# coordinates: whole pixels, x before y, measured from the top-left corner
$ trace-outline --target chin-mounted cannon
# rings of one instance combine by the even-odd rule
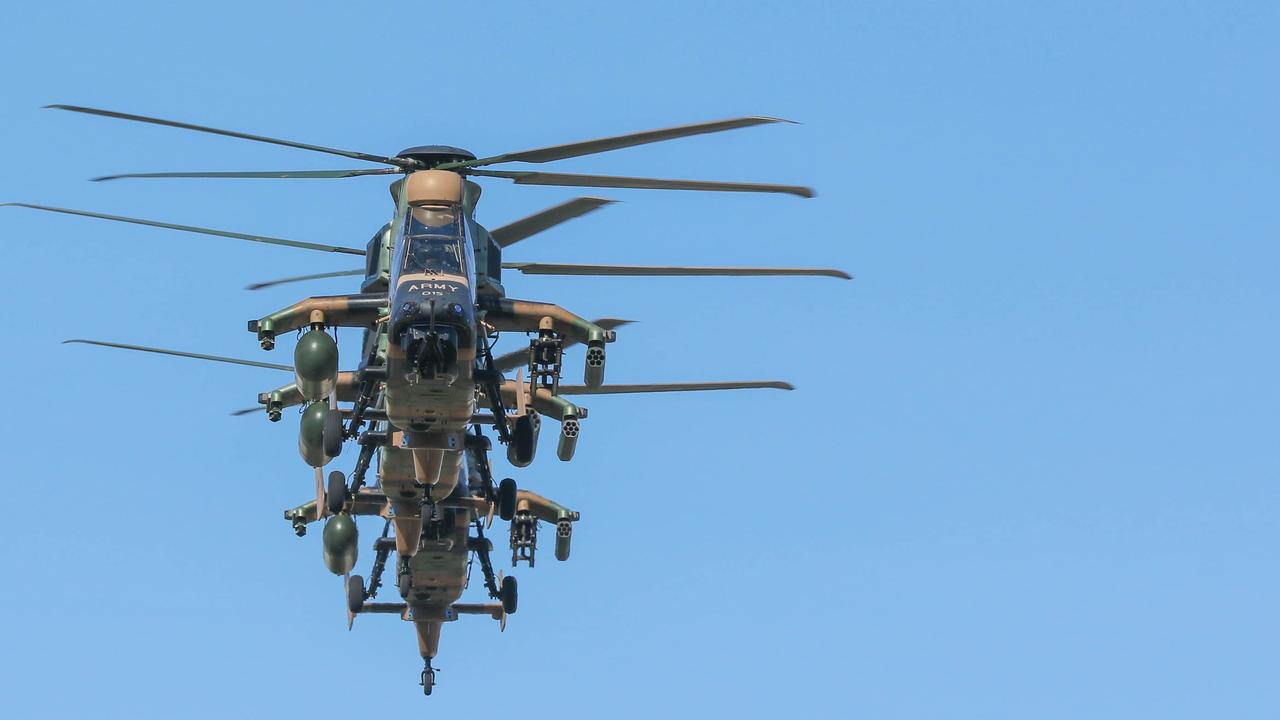
[[[403,359],[400,369],[409,385],[424,381],[451,384],[464,374],[464,366],[471,362],[470,354],[463,351],[475,345],[474,307],[468,297],[462,296],[441,301],[436,298],[404,297],[417,293],[418,283],[408,283],[398,295],[391,318],[391,338]]]
[[[453,381],[458,375],[458,353],[459,341],[457,331],[452,327],[415,326],[406,328],[400,338],[400,346],[407,360],[406,379],[411,383],[415,383],[422,379]]]

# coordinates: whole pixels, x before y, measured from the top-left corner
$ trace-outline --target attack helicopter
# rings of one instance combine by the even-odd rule
[[[101,177],[320,178],[404,174],[390,186],[396,212],[363,250],[46,206],[10,203],[30,208],[328,252],[365,256],[365,268],[271,281],[260,286],[324,277],[363,274],[360,294],[309,298],[247,324],[264,350],[271,350],[281,332],[300,331],[292,366],[96,341],[75,341],[293,371],[295,382],[258,395],[270,420],[279,420],[283,407],[304,405],[298,449],[316,474],[317,498],[285,513],[299,535],[309,522],[325,519],[325,566],[347,579],[349,620],[361,612],[394,612],[415,623],[424,660],[423,687],[430,694],[441,624],[463,614],[487,614],[502,621],[516,608],[514,577],[494,578],[482,521],[496,513],[509,522],[513,560],[533,563],[538,520],[556,524],[558,559],[567,559],[575,511],[491,476],[482,425],[493,425],[512,465],[523,468],[533,461],[542,415],[560,421],[559,459],[571,460],[586,411],[565,397],[581,394],[791,387],[778,381],[605,386],[605,347],[624,320],[589,321],[557,305],[507,298],[501,277],[503,268],[531,274],[600,275],[819,275],[848,278],[842,271],[820,268],[723,268],[502,263],[503,248],[610,202],[600,198],[579,198],[489,232],[474,219],[481,188],[468,177],[497,177],[523,184],[786,193],[811,198],[810,189],[792,186],[483,170],[483,166],[514,161],[538,163],[681,137],[781,121],[761,116],[703,123],[481,158],[455,147],[420,146],[390,157],[340,150],[160,119],[61,104],[53,108],[168,126],[346,156],[393,166],[366,170],[229,173],[141,173]],[[388,521],[377,543],[369,585],[349,573],[355,564],[357,536],[353,515],[380,515]],[[339,372],[337,344],[329,332],[340,326],[364,330],[363,360],[355,371]],[[479,557],[492,604],[458,604],[472,553]],[[404,603],[371,603],[391,550],[397,553],[397,584]],[[583,386],[560,382],[564,349],[576,344],[587,346]],[[493,358],[491,345],[504,332],[534,333],[527,352]],[[337,470],[323,483],[323,470],[350,440],[361,447],[350,479]],[[377,483],[365,488],[365,476],[377,454]]]

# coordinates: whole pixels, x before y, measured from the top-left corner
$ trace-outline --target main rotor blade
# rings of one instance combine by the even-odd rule
[[[57,109],[80,113],[159,125],[284,146],[324,153],[407,168],[417,166],[414,161],[403,159],[332,148],[263,136],[256,135],[152,117],[73,105],[53,104],[44,107],[50,109]]]
[[[553,207],[548,208],[526,217],[490,231],[491,236],[499,246],[505,248],[533,235],[542,232],[566,221],[586,214],[617,201],[595,197],[579,197]]]
[[[63,340],[63,344],[84,344],[160,354],[197,359],[291,372],[295,369],[291,366],[203,354],[150,347],[82,339]]]
[[[794,268],[671,266],[603,265],[521,262],[502,263],[502,267],[533,275],[600,276],[820,276],[840,278],[847,280],[852,279],[849,274],[841,270],[830,268]]]
[[[497,370],[504,373],[528,365],[529,355],[529,349],[525,348],[502,355],[494,359],[494,365]],[[633,323],[635,321],[615,318],[602,318],[591,321],[595,324],[607,330],[612,330],[619,327]],[[567,348],[580,343],[569,337],[564,337],[562,348]]]
[[[255,283],[246,286],[245,290],[258,290],[283,284],[304,281],[350,276],[362,276],[366,273],[364,269],[355,269],[325,273],[313,274],[277,279],[263,282]]]
[[[646,178],[520,171],[466,170],[467,174],[476,176],[506,178],[518,184],[582,187],[602,187],[636,189],[658,189],[712,191],[776,193],[789,194],[812,199],[816,193],[809,187],[769,184]]]
[[[593,388],[583,385],[559,385],[559,395],[582,395],[673,392],[750,389],[765,389],[794,390],[794,386],[789,383],[781,381],[728,381],[721,382],[670,383],[664,384],[629,384],[607,385]]]
[[[501,154],[489,157],[440,165],[440,169],[475,167],[508,162],[542,163],[610,151],[635,146],[702,134],[718,132],[762,124],[781,123],[795,123],[784,119],[759,116],[751,116],[698,123],[632,133],[621,135]]]
[[[373,168],[367,169],[295,171],[229,172],[167,172],[118,174],[91,178],[92,182],[99,182],[130,178],[237,178],[260,179],[313,179],[342,178],[358,176],[399,174],[403,171],[398,168]]]
[[[127,217],[56,207],[22,203],[0,203],[0,207],[11,206],[122,222],[235,239],[314,250],[365,256],[365,250],[343,247],[248,234]]]

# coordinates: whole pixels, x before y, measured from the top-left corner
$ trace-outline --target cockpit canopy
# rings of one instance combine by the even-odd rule
[[[441,274],[467,277],[469,251],[465,233],[465,223],[460,206],[421,205],[409,208],[404,226],[403,245],[405,249],[400,274]]]

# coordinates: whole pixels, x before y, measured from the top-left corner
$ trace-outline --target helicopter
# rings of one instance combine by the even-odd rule
[[[722,268],[502,263],[503,248],[611,202],[601,198],[578,198],[490,232],[473,218],[481,189],[469,177],[505,178],[521,184],[784,193],[812,198],[811,189],[793,186],[484,170],[484,166],[514,161],[538,163],[704,133],[783,121],[763,116],[714,121],[481,158],[449,146],[418,146],[392,157],[358,153],[160,119],[77,106],[57,105],[49,107],[301,148],[390,165],[375,169],[230,173],[138,173],[94,178],[100,181],[131,177],[322,178],[404,174],[390,186],[396,212],[362,250],[32,204],[5,203],[42,210],[365,257],[365,268],[261,283],[258,287],[324,277],[363,274],[360,294],[308,298],[248,323],[263,349],[272,350],[280,333],[301,332],[290,366],[98,341],[75,341],[293,371],[295,382],[258,395],[269,419],[278,421],[284,406],[303,405],[298,450],[316,473],[316,499],[285,513],[299,535],[308,523],[325,518],[325,566],[348,579],[348,612],[389,612],[388,605],[415,622],[426,667],[422,683],[429,694],[440,624],[462,614],[488,614],[503,621],[515,609],[514,578],[493,579],[480,517],[510,519],[513,560],[533,562],[538,520],[556,523],[558,559],[566,559],[575,512],[515,486],[511,479],[493,484],[480,424],[492,424],[516,468],[532,463],[542,415],[560,420],[559,459],[571,460],[586,410],[564,398],[577,394],[791,387],[778,381],[605,386],[605,348],[625,320],[589,321],[557,305],[507,298],[501,279],[503,268],[531,274],[606,275],[810,275],[849,278],[843,271],[821,268]],[[379,514],[388,523],[375,547],[375,563],[369,588],[351,582],[357,535],[352,515]],[[465,583],[466,558],[473,552],[482,557],[490,598],[502,602],[479,605],[456,604]],[[327,331],[350,326],[364,330],[363,360],[355,371],[339,372],[337,343]],[[392,548],[397,552],[397,586],[406,603],[370,603]],[[560,383],[563,350],[577,343],[587,346],[582,386]],[[525,363],[518,353],[494,359],[491,344],[503,332],[533,333]],[[350,440],[361,446],[350,481],[336,470],[323,482],[323,470]],[[377,453],[378,483],[366,489],[364,477]],[[487,416],[477,411],[479,401],[490,406]],[[517,368],[515,381],[504,375]]]
[[[424,668],[419,681],[425,694],[432,695],[441,633],[444,624],[468,615],[488,616],[499,622],[500,631],[519,605],[516,578],[494,570],[492,541],[484,535],[496,516],[508,522],[512,568],[523,562],[534,568],[541,522],[555,527],[554,556],[559,561],[569,560],[574,526],[581,513],[521,487],[508,477],[495,484],[488,457],[491,444],[480,428],[494,423],[493,416],[477,415],[467,436],[461,473],[448,496],[439,500],[415,480],[412,454],[389,440],[384,414],[377,406],[368,413],[375,426],[361,436],[363,445],[378,447],[377,482],[349,491],[341,471],[330,472],[328,484],[322,485],[317,467],[317,497],[285,511],[284,518],[301,537],[309,524],[325,519],[322,541],[325,568],[342,577],[346,597],[348,630],[360,614],[391,614],[413,623]],[[793,389],[789,383],[777,381],[750,381],[629,385],[561,386],[565,394],[617,394],[749,389]],[[290,372],[294,368],[259,361],[94,340],[74,339],[63,342],[123,349]],[[358,560],[358,531],[354,517],[375,516],[385,519],[383,532],[373,543],[374,558],[368,580],[351,573]],[[374,602],[392,551],[403,560],[396,583],[402,602]],[[469,582],[472,558],[479,562],[489,603],[458,603]],[[352,372],[341,372],[334,395],[344,404],[356,401]],[[523,353],[509,353],[494,360],[498,367],[510,369]],[[508,380],[502,384],[503,397],[512,398],[521,390],[519,382]],[[300,393],[284,398],[284,406],[303,404]],[[619,326],[626,321],[604,318],[598,323]]]
[[[406,447],[415,446],[422,482],[433,486],[443,478],[442,495],[460,459],[457,436],[472,413],[467,406],[475,383],[495,402],[498,388],[493,368],[480,367],[479,383],[472,375],[478,322],[498,333],[508,331],[539,332],[539,341],[530,348],[529,384],[557,389],[563,340],[587,344],[584,379],[588,387],[600,387],[604,377],[606,343],[614,341],[615,333],[556,305],[507,298],[500,282],[503,267],[536,274],[751,275],[821,275],[849,278],[843,271],[824,268],[717,268],[501,263],[501,250],[530,235],[608,203],[601,198],[579,198],[490,233],[473,218],[481,189],[467,176],[508,178],[519,184],[536,184],[781,193],[813,198],[811,188],[786,185],[675,180],[481,169],[490,165],[514,162],[541,163],[695,135],[787,121],[760,115],[705,122],[477,158],[467,150],[441,145],[412,147],[393,157],[330,148],[164,119],[59,103],[50,108],[196,131],[338,155],[393,166],[388,168],[331,171],[136,173],[97,177],[98,181],[128,178],[327,178],[395,174],[406,176],[391,185],[396,214],[369,242],[365,251],[215,231],[221,235],[366,256],[365,279],[358,295],[309,298],[247,324],[265,350],[274,348],[276,334],[310,327],[294,353],[303,397],[315,402],[331,392],[337,349],[318,328],[344,326],[365,328],[385,315],[394,341],[381,350],[366,343],[369,358],[377,351],[386,357],[382,369],[360,369],[361,398],[371,398],[374,385],[382,384],[390,420],[405,432]],[[529,465],[536,445],[537,415],[517,416],[512,433],[499,422],[500,439],[509,446],[509,459],[517,466]],[[560,459],[570,460],[581,425],[571,404],[561,403]],[[353,439],[367,401],[359,403],[344,436]],[[330,421],[328,448],[337,450],[336,422]],[[149,221],[96,214],[109,219],[157,225]],[[208,232],[195,227],[160,224],[167,227]],[[268,399],[268,415],[279,409]]]

